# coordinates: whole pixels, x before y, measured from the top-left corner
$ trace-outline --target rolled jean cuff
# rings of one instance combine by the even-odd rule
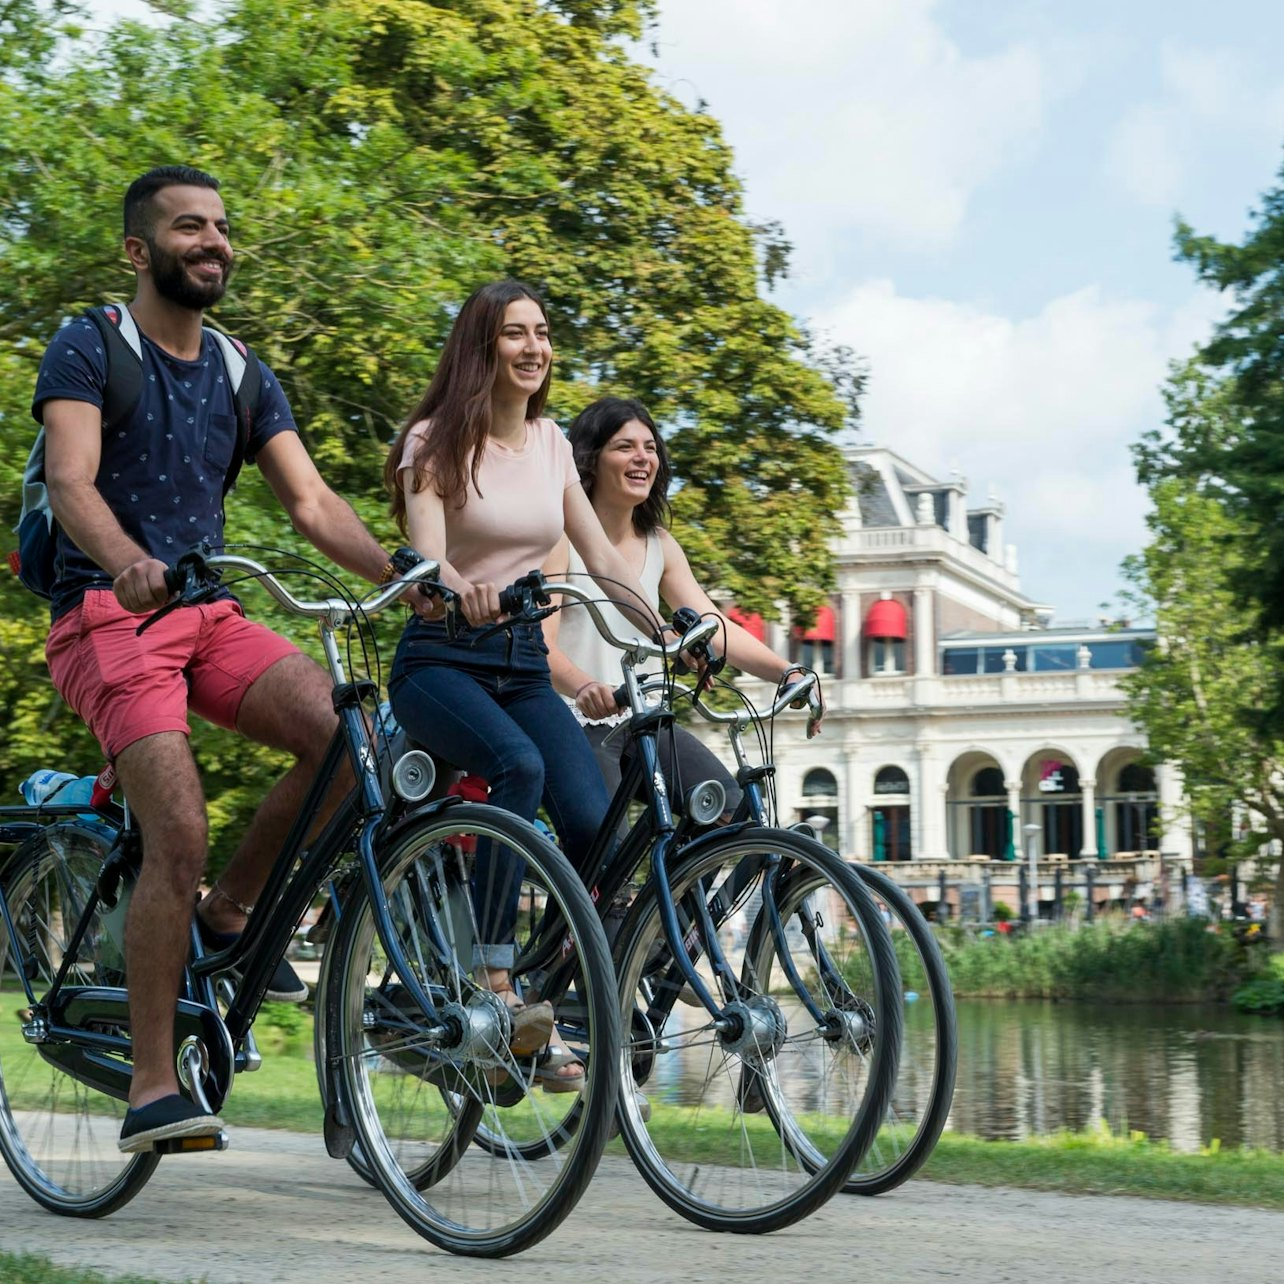
[[[472,969],[484,967],[490,969],[511,971],[516,961],[516,946],[510,943],[505,945],[489,944],[490,945],[475,944],[472,953]]]

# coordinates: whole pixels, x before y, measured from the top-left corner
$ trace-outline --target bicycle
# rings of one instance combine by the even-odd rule
[[[629,733],[636,747],[583,871],[602,917],[641,868],[647,874],[621,925],[613,947],[626,1033],[621,1053],[622,1085],[617,1119],[626,1148],[652,1190],[683,1217],[709,1229],[757,1234],[791,1225],[836,1193],[876,1135],[894,1082],[900,1030],[899,982],[889,934],[864,883],[825,847],[801,834],[749,824],[707,829],[723,808],[721,785],[706,781],[690,789],[676,816],[659,769],[658,739],[673,717],[670,707],[646,705],[635,669],[665,652],[652,642],[614,637],[590,596],[571,584],[549,583],[535,572],[513,587],[522,619],[541,619],[555,594],[583,604],[605,639],[621,650]],[[577,1014],[562,971],[555,967],[539,981],[540,994],[555,1000],[560,1028],[573,1031]],[[556,1135],[517,1152],[522,1158],[571,1140],[583,1120],[573,1104]],[[706,643],[720,624],[696,620],[676,648],[688,652]],[[652,1111],[640,1090],[676,1079],[681,1087]],[[771,1102],[764,1119],[753,1119],[743,1106],[753,1092]],[[643,800],[642,813],[630,827],[623,824],[635,795]],[[476,1143],[504,1151],[504,1142],[479,1131]]]
[[[586,1187],[606,1142],[618,1086],[618,1016],[606,943],[585,889],[560,852],[532,826],[488,805],[449,800],[405,816],[386,806],[379,756],[363,709],[378,690],[373,682],[347,679],[337,635],[423,584],[431,587],[437,564],[424,561],[362,605],[342,596],[307,602],[292,595],[267,568],[245,557],[196,550],[182,557],[166,582],[177,596],[142,626],[181,606],[205,600],[228,570],[256,580],[285,610],[317,620],[340,724],[243,935],[225,950],[207,954],[195,926],[176,1016],[175,1055],[183,1090],[212,1114],[228,1097],[235,1075],[259,1068],[252,1026],[272,973],[303,916],[323,889],[341,888],[343,905],[331,943],[327,1073],[343,1083],[343,1095],[327,1105],[323,1130],[329,1153],[340,1157],[358,1144],[379,1187],[402,1219],[429,1242],[454,1253],[498,1257],[531,1246],[562,1222]],[[0,808],[0,966],[0,1153],[28,1195],[55,1214],[98,1217],[116,1210],[139,1192],[164,1154],[223,1147],[224,1135],[157,1144],[152,1151],[122,1156],[115,1146],[130,1078],[129,1020],[122,944],[125,909],[142,850],[127,808],[106,801],[91,812],[83,805]],[[503,1000],[474,981],[470,968],[472,898],[467,891],[479,844],[502,844],[524,862],[525,933],[539,924],[557,932],[576,987],[581,1039],[593,1054],[580,1100],[584,1125],[550,1164],[519,1163],[467,1145],[481,1123],[503,1136],[510,1117],[519,1118],[522,1138],[549,1132],[548,1112],[530,1089],[532,1060],[508,1048],[511,1020]],[[312,818],[345,765],[354,786],[318,835],[310,837]],[[372,1041],[364,1013],[381,1003],[395,1010],[396,1039]],[[425,764],[413,759],[388,774],[411,793]],[[432,1172],[417,1185],[405,1177],[406,1148]],[[234,990],[225,976],[234,967],[241,977]]]
[[[912,899],[893,878],[877,868],[853,863],[852,867],[874,895],[891,930],[899,965],[905,1009],[896,1089],[889,1101],[883,1126],[842,1189],[849,1194],[877,1195],[895,1188],[915,1174],[929,1158],[943,1130],[951,1108],[957,1061],[957,1022],[948,972],[936,937]],[[743,795],[730,823],[770,824],[771,812],[769,788],[775,767],[769,763],[753,765],[745,751],[744,733],[750,725],[774,720],[790,702],[782,698],[762,717],[750,710],[718,711],[707,706],[698,687],[684,693],[705,720],[726,727]],[[814,679],[814,675],[796,685],[794,703]],[[760,733],[759,744],[768,743]]]

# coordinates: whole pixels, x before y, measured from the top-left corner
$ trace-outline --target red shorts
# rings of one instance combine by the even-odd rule
[[[138,637],[135,629],[146,616],[127,613],[110,590],[89,590],[78,606],[54,622],[46,644],[46,656],[54,686],[95,735],[109,760],[141,738],[171,730],[190,734],[187,709],[222,727],[233,730],[245,691],[271,666],[298,648],[263,625],[247,620],[238,603],[230,599],[176,610]]]

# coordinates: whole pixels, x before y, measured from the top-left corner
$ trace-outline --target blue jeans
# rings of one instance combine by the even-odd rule
[[[568,858],[581,872],[608,806],[606,786],[581,728],[552,686],[542,634],[538,625],[521,625],[477,642],[481,629],[462,629],[451,643],[443,625],[414,618],[402,634],[388,688],[394,715],[411,738],[431,753],[489,782],[491,803],[529,821],[543,802]],[[474,870],[473,896],[480,937],[473,964],[508,969],[515,959],[513,942],[524,864],[511,851],[496,844],[479,844]]]

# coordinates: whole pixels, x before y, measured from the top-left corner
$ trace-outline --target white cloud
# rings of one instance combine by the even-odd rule
[[[969,477],[969,504],[982,503],[992,487],[1007,511],[1006,537],[1020,548],[1024,589],[1035,598],[1055,595],[1057,606],[1083,616],[1112,591],[1119,560],[1142,545],[1145,497],[1134,481],[1129,447],[1145,429],[1160,425],[1164,411],[1159,390],[1171,359],[1185,356],[1219,313],[1220,303],[1206,292],[1195,295],[1175,314],[1139,300],[1110,298],[1095,284],[1054,299],[1035,315],[1018,321],[946,299],[905,297],[886,279],[859,285],[819,323],[830,336],[867,355],[872,369],[862,436],[943,477],[956,466]]]
[[[1046,55],[1019,43],[987,56],[969,57],[949,38],[934,16],[935,0],[814,0],[803,6],[771,0],[665,0],[657,29],[661,83],[688,103],[701,98],[727,127],[755,212],[781,219],[801,247],[801,268],[812,275],[820,270],[827,238],[859,231],[922,250],[948,244],[960,229],[973,191],[1028,150],[1039,133],[1051,87]]]
[[[1130,195],[1144,204],[1171,207],[1179,197],[1185,173],[1179,141],[1180,113],[1152,103],[1131,110],[1118,124],[1108,144],[1107,169],[1111,177]]]
[[[1243,55],[1227,49],[1192,49],[1166,41],[1158,52],[1161,89],[1156,99],[1134,105],[1118,120],[1106,147],[1105,172],[1128,193],[1144,204],[1170,208],[1176,203],[1193,171],[1205,168],[1209,157],[1223,146],[1227,131],[1251,137],[1268,136],[1273,142],[1284,129],[1284,78],[1273,84],[1262,84]]]

